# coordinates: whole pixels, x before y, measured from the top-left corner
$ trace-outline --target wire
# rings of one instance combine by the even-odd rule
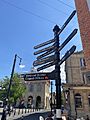
[[[36,14],[30,11],[16,5],[5,0],[0,0],[3,2],[6,4],[7,4],[20,10],[26,13],[30,14],[39,18],[47,21],[51,23],[56,24],[55,22],[46,18]]]
[[[59,2],[73,9],[75,8],[65,3],[60,0],[56,0]]]
[[[66,15],[68,15],[68,14],[52,6],[43,1],[39,0],[38,0],[39,2],[53,9]]]

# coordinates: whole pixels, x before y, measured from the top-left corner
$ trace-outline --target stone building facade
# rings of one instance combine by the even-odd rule
[[[26,88],[27,88],[25,96],[24,94],[25,100],[26,105],[27,103],[27,107],[32,108],[32,107],[37,108],[46,108],[46,109],[50,108],[50,101],[49,103],[50,94],[49,89],[50,85],[50,81],[48,81],[50,80],[46,81],[41,80],[43,81],[39,80],[36,80],[38,81],[35,81],[31,82],[33,81],[29,82],[31,81],[26,82]]]
[[[34,108],[32,107],[37,108],[43,108],[50,109],[50,80],[42,80],[40,77],[40,80],[38,76],[37,80],[32,79],[35,78],[33,77],[31,77],[29,81],[27,77],[24,79],[25,75],[27,75],[34,74],[35,77],[35,74],[35,73],[39,74],[36,69],[32,67],[30,73],[21,74],[22,81],[23,81],[26,86],[26,93],[23,95],[22,100],[23,101],[24,99],[25,106],[29,108]],[[43,71],[42,74],[43,76]]]
[[[66,96],[67,94],[66,103],[66,108],[68,109],[69,113],[70,116],[75,117],[82,117],[86,118],[86,117],[88,114],[90,118],[90,80],[88,75],[90,74],[86,74],[86,65],[84,57],[83,51],[79,51],[81,52],[77,52],[70,56],[66,61],[65,67],[66,75],[66,84],[63,84],[63,89],[65,93]]]

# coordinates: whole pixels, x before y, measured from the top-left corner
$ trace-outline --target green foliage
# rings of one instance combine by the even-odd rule
[[[1,84],[2,88],[0,91],[0,100],[2,100],[3,101],[6,96],[9,83],[9,79],[6,75],[4,79],[0,81],[0,86]]]
[[[15,73],[13,77],[12,83],[10,91],[9,100],[10,103],[14,103],[14,105],[19,97],[20,99],[25,92],[26,90],[25,83],[24,85],[21,79],[17,73]],[[7,93],[8,88],[10,80],[8,77],[5,77],[3,80],[2,85],[3,83],[3,88],[4,88],[6,89],[2,89],[0,92],[0,97],[2,101],[5,97]]]

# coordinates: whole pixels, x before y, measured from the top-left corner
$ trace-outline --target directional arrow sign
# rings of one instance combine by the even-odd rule
[[[77,46],[73,45],[70,50],[66,52],[62,59],[60,61],[58,65],[60,65],[72,54],[73,54],[76,48],[76,47]]]
[[[53,49],[51,49],[37,57],[37,60],[42,58],[54,52],[55,52],[56,48],[55,46]]]
[[[76,10],[74,10],[66,21],[61,28],[58,34],[58,35],[63,31],[66,26],[70,21],[72,19],[76,12]],[[50,39],[52,40],[49,40],[36,46],[34,46],[34,49],[37,49],[44,46],[54,42],[57,40],[54,39]],[[37,53],[35,54],[34,52],[35,56]],[[39,53],[38,52],[38,54],[39,54]]]
[[[39,72],[41,73],[34,73],[26,74],[24,75],[24,79],[25,81],[29,81],[42,80],[51,80],[55,79],[55,77],[54,72],[52,75],[52,72],[43,72],[45,73],[41,72],[43,73]]]
[[[36,55],[49,50],[54,48],[56,44],[54,43],[53,45],[42,49],[35,52],[34,51],[34,55]]]
[[[58,35],[63,31],[66,26],[70,21],[72,19],[76,12],[76,10],[74,10],[66,21],[61,28],[58,34]]]
[[[65,45],[74,37],[78,30],[79,29],[74,29],[73,31],[68,37],[62,44],[59,48],[59,51],[62,50]],[[54,52],[55,51],[55,47],[54,49],[48,51],[41,55],[37,57],[37,59],[41,59],[41,58]]]
[[[55,60],[55,55],[51,55],[53,56],[49,56],[45,58],[38,60],[37,60],[33,62],[33,66],[36,66],[44,64],[48,62],[50,62],[54,60]]]
[[[55,65],[56,61],[52,61],[54,62],[49,63],[38,68],[37,67],[37,71],[39,71],[45,69],[54,65]]]
[[[74,37],[78,30],[79,29],[74,29],[73,31],[68,37],[62,44],[59,48],[59,51],[62,50],[63,47]]]
[[[37,49],[44,46],[49,44],[55,42],[55,39],[50,39],[52,40],[49,40],[36,46],[34,46],[34,49]]]
[[[60,65],[72,54],[73,54],[76,48],[76,47],[77,46],[73,45],[70,50],[66,52],[64,56],[60,61],[58,65]],[[56,61],[54,61],[50,63],[42,66],[37,69],[39,71],[52,66],[56,64]]]

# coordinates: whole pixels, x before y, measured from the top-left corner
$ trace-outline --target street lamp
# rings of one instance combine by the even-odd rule
[[[20,60],[19,65],[21,65],[22,58],[20,57],[16,54],[15,55],[13,65],[11,74],[10,81],[7,93],[5,101],[5,105],[3,109],[3,112],[1,120],[6,120],[6,115],[7,107],[7,103],[9,98],[10,90],[12,83],[14,71],[16,62],[16,59],[19,58]]]

